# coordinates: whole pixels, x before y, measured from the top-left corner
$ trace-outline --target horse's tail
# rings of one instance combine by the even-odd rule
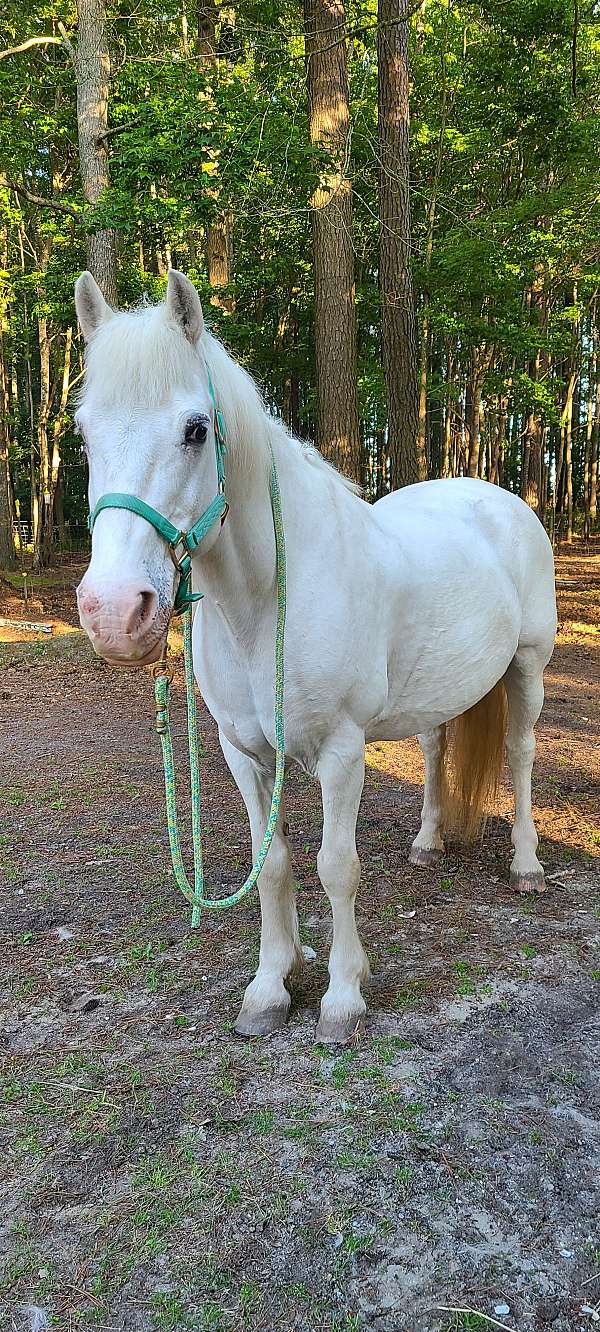
[[[487,814],[496,797],[502,773],[507,722],[507,700],[503,682],[499,681],[489,693],[463,714],[447,724],[445,751],[442,764],[442,814],[444,830],[464,841],[473,841],[483,828]]]

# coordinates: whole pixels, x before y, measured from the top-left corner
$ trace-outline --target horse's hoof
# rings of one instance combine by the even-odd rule
[[[523,873],[510,871],[510,886],[512,890],[522,895],[529,894],[543,894],[546,890],[546,886],[543,870]]]
[[[430,868],[440,863],[444,856],[444,851],[437,848],[429,848],[412,846],[408,858],[410,864],[424,868]]]
[[[289,1014],[289,1004],[283,1004],[259,1011],[254,1012],[241,1010],[235,1023],[234,1028],[235,1033],[241,1037],[264,1036],[268,1035],[284,1026]]]
[[[364,1031],[364,1014],[359,1013],[339,1018],[334,1018],[322,1014],[317,1027],[315,1039],[318,1044],[347,1046],[359,1043]]]

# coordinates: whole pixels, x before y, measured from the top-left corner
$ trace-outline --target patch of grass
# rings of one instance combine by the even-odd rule
[[[161,1292],[154,1293],[151,1299],[153,1326],[163,1332],[171,1332],[171,1330],[185,1325],[186,1313],[185,1306],[180,1297],[170,1292]]]
[[[335,1088],[339,1090],[345,1085],[349,1078],[352,1070],[351,1067],[355,1059],[355,1051],[349,1049],[335,1062],[331,1074],[331,1080]]]
[[[458,959],[451,964],[458,979],[457,992],[460,995],[469,997],[477,994],[477,978],[481,976],[482,972],[481,966],[464,959]]]
[[[274,1127],[275,1117],[273,1110],[269,1109],[264,1109],[254,1113],[251,1117],[251,1125],[254,1132],[260,1136],[265,1136],[271,1133]]]
[[[405,1196],[411,1193],[412,1191],[416,1173],[414,1167],[409,1165],[404,1165],[396,1168],[394,1175],[394,1183],[397,1189]]]
[[[414,1049],[414,1043],[399,1037],[381,1037],[373,1039],[372,1048],[381,1064],[386,1066],[392,1063],[397,1052]]]
[[[479,1329],[486,1329],[486,1332],[490,1332],[494,1325],[487,1316],[474,1312],[462,1312],[456,1311],[453,1315],[444,1332],[455,1332],[456,1329],[468,1329],[473,1332]]]
[[[429,983],[427,978],[420,977],[407,982],[396,992],[396,1007],[400,1009],[406,1009],[418,1006],[420,1000],[426,993],[429,987]]]

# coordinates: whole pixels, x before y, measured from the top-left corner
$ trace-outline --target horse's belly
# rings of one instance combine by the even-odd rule
[[[496,582],[491,603],[477,595],[464,605],[462,616],[456,608],[437,606],[420,625],[412,624],[410,633],[405,637],[406,625],[392,639],[388,667],[388,695],[384,708],[367,728],[368,739],[402,738],[422,732],[460,715],[486,695],[503,676],[514,656],[518,645],[521,620],[519,603],[514,589],[507,581],[502,587]]]

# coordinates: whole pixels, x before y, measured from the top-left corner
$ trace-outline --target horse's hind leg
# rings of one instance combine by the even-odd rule
[[[531,809],[531,780],[535,749],[534,726],[541,712],[544,697],[543,672],[538,654],[534,648],[519,648],[504,678],[508,702],[507,754],[513,782],[515,809],[515,817],[511,838],[514,850],[510,873],[511,885],[519,892],[544,891],[544,871],[536,855],[538,840]]]
[[[323,839],[317,862],[319,877],[331,904],[333,917],[333,939],[329,961],[330,984],[322,1002],[316,1040],[345,1044],[352,1040],[366,1011],[366,1005],[361,993],[361,983],[369,977],[369,965],[358,934],[355,918],[355,901],[360,879],[360,866],[355,843],[356,823],[364,780],[364,735],[353,727],[346,732],[332,736],[319,758],[318,775],[322,790],[323,812]]]
[[[283,1025],[287,1019],[291,998],[284,981],[302,961],[289,845],[284,830],[283,804],[277,827],[258,882],[262,921],[259,964],[256,976],[246,989],[241,1010],[235,1025],[236,1032],[242,1036],[265,1035]],[[251,758],[237,750],[221,735],[223,753],[245,802],[251,827],[253,860],[257,856],[267,823],[272,797],[274,773],[266,770]]]
[[[439,862],[444,855],[444,843],[442,833],[442,798],[443,762],[445,742],[445,725],[441,725],[417,736],[424,756],[425,773],[424,792],[420,830],[412,845],[409,855],[410,863],[423,867],[429,867]]]

